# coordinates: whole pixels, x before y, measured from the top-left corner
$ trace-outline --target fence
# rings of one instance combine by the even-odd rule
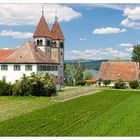
[[[92,93],[97,92],[97,90],[93,88],[88,89],[90,88],[84,88],[86,89],[78,89],[63,93],[59,93],[61,94],[57,93],[59,94],[55,97],[57,101],[61,101],[76,97],[77,96],[78,96],[90,93],[91,91],[91,93],[94,92]]]

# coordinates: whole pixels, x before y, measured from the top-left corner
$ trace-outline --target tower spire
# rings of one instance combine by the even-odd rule
[[[44,5],[42,3],[42,16],[44,16]]]
[[[57,8],[55,11],[55,20],[57,20]]]

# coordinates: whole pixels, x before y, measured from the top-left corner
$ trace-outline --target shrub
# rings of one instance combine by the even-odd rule
[[[139,86],[139,84],[137,80],[133,81],[132,80],[129,84],[130,87],[134,89],[138,88]]]
[[[13,85],[11,83],[7,83],[5,79],[1,80],[0,81],[0,97],[2,95],[7,96],[8,95],[12,95],[12,93]]]
[[[22,81],[19,81],[14,84],[13,93],[14,96],[27,96],[32,95],[32,93],[31,84],[29,78],[24,75],[23,76],[21,80]]]
[[[38,75],[32,74],[31,77],[27,77],[24,75],[22,79],[20,80],[22,81],[17,82],[14,87],[13,94],[13,95],[20,96],[30,96],[28,95],[37,96],[49,96],[56,95],[56,87],[54,83],[52,78],[48,75],[50,74],[36,74]]]
[[[107,86],[112,82],[109,80],[103,80],[103,84],[106,86]]]
[[[85,86],[86,84],[86,82],[84,81],[80,81],[76,82],[76,86],[77,85]]]
[[[114,87],[117,89],[125,89],[126,87],[126,85],[124,81],[120,79],[115,83]]]

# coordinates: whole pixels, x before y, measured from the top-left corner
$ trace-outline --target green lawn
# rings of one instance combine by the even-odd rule
[[[0,122],[0,136],[125,136],[140,136],[140,92],[126,91],[114,91],[104,91],[92,95],[84,96],[67,101],[64,102],[47,105],[51,100],[47,98],[39,98],[39,101],[44,101],[47,103],[44,106],[36,108],[36,109],[29,112],[24,113],[18,116],[4,120]],[[35,99],[36,101],[36,97],[27,97],[23,99],[21,97],[17,97],[20,99],[16,99],[20,102],[20,100],[26,100],[26,98],[30,98],[33,103]],[[0,98],[0,104],[4,106],[5,102]],[[10,96],[11,100],[15,100],[16,97],[11,97]],[[5,109],[4,108],[0,108],[0,112]],[[40,102],[37,101],[39,106]],[[32,108],[35,104],[30,107]],[[17,107],[15,105],[13,108]],[[18,108],[16,113],[18,113]],[[7,97],[2,97],[5,98]],[[8,101],[7,104],[8,106]]]

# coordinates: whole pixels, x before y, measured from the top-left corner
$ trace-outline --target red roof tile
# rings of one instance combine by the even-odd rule
[[[124,81],[131,81],[136,80],[138,79],[139,71],[139,67],[137,63],[135,62],[103,62],[101,65],[99,73],[98,79],[107,80],[115,81],[119,79],[122,79]]]
[[[33,36],[34,37],[51,37],[51,35],[50,31],[48,27],[45,19],[44,16],[42,16],[37,27],[35,32]]]
[[[55,40],[64,40],[64,36],[59,25],[58,21],[56,19],[53,26],[53,27],[51,31],[52,39]]]
[[[16,50],[0,50],[0,61],[1,61],[7,57],[15,51]]]
[[[92,78],[84,81],[89,82],[96,83],[96,78],[94,77]]]
[[[39,49],[37,46],[30,42],[25,42],[27,43],[24,43],[21,47],[17,49],[11,54],[6,58],[0,62],[5,63],[38,63],[53,64],[59,64],[56,61],[50,58],[49,57],[49,56]]]

